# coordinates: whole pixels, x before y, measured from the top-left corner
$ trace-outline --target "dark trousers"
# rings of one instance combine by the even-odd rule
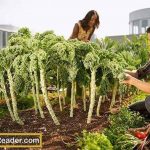
[[[140,101],[133,104],[129,106],[129,108],[132,112],[133,111],[141,113],[139,114],[146,118],[150,118],[150,114],[146,108],[145,103],[145,99],[144,101]]]

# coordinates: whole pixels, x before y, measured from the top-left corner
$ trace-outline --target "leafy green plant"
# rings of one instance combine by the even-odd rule
[[[25,109],[32,108],[34,105],[34,101],[32,96],[27,96],[23,97],[19,97],[18,100],[18,104],[17,102],[18,109],[22,110]]]
[[[2,104],[0,106],[0,118],[4,117],[8,112],[7,106]]]
[[[119,148],[123,145],[120,143],[119,145],[118,140],[119,142],[121,137],[126,139],[127,138],[126,136],[122,137],[126,132],[127,134],[128,129],[131,128],[135,128],[143,126],[145,122],[143,117],[142,117],[137,113],[132,112],[130,111],[126,108],[122,108],[120,112],[116,115],[111,115],[109,118],[110,125],[104,132],[104,133],[108,138],[110,141],[114,146],[114,147],[118,147],[114,150],[127,150],[124,148]],[[125,141],[128,142],[128,140]],[[132,143],[131,145],[133,146]]]
[[[139,139],[130,134],[122,134],[121,136],[120,134],[120,138],[119,136],[117,140],[116,139],[116,144],[115,144],[113,149],[116,150],[133,150],[134,147],[141,142]]]
[[[128,78],[125,73],[120,73],[118,76],[119,81],[121,82],[125,80],[128,80]]]
[[[90,87],[91,89],[90,94],[91,92],[90,97],[90,104],[88,114],[87,123],[91,123],[92,116],[93,112],[93,109],[95,104],[95,100],[96,84],[96,72],[100,65],[101,59],[100,59],[103,53],[100,49],[100,46],[98,44],[92,43],[91,44],[91,52],[89,52],[86,56],[84,60],[84,65],[86,69],[90,69],[91,73],[91,80]]]
[[[82,150],[113,150],[113,147],[110,142],[105,135],[97,132],[95,133],[91,133],[84,130],[83,133],[83,137],[78,139],[79,143],[78,141],[79,146],[81,149]]]

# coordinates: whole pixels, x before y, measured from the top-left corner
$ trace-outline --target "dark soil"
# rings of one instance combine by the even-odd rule
[[[18,132],[22,133],[26,132],[37,133],[42,132],[43,134],[43,139],[42,143],[43,145],[42,150],[75,150],[77,149],[77,145],[76,143],[77,137],[81,135],[81,133],[84,129],[88,131],[101,131],[106,127],[108,126],[108,115],[109,102],[107,101],[101,105],[101,110],[100,114],[101,114],[98,118],[95,113],[96,107],[94,110],[93,115],[92,122],[89,124],[86,123],[87,119],[87,116],[88,112],[83,112],[83,107],[82,100],[78,100],[78,107],[74,109],[74,117],[72,118],[69,117],[69,109],[70,111],[69,105],[65,106],[62,113],[59,111],[59,107],[60,106],[56,105],[53,106],[55,113],[59,120],[61,125],[60,126],[56,126],[53,122],[50,116],[46,107],[43,108],[45,117],[45,119],[41,119],[39,115],[35,115],[35,111],[31,109],[32,110],[26,110],[19,112],[20,117],[21,117],[24,122],[23,126],[19,125],[11,120],[10,116],[7,115],[5,118],[0,119],[0,132],[3,133],[14,133]],[[17,148],[13,149],[10,150],[18,150]],[[34,150],[32,149],[30,148],[30,150]],[[37,149],[39,148],[34,148]]]

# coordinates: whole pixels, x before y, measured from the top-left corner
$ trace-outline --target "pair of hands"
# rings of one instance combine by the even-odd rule
[[[137,132],[143,132],[148,135],[150,132],[150,124],[147,124],[149,125],[139,128],[129,128],[128,130],[131,134],[135,134]]]
[[[125,74],[127,78],[126,80],[122,81],[122,83],[130,85],[134,85],[133,84],[137,79],[136,78],[138,77],[137,72],[137,70],[129,71],[130,70],[125,70]]]

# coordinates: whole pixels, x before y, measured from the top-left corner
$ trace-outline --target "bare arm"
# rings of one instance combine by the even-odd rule
[[[144,92],[149,93],[150,95],[150,83],[144,82],[140,80],[136,79],[137,80],[133,82],[132,85],[133,85]]]
[[[73,29],[73,31],[69,39],[74,39],[78,37],[79,27],[77,23],[76,23]]]
[[[125,70],[126,73],[134,77],[139,79],[146,78],[147,75],[150,74],[150,61],[148,62],[143,66],[137,70],[129,71],[130,70]]]
[[[132,75],[127,74],[128,79],[123,81],[122,83],[123,83],[135,86],[136,87],[142,91],[148,93],[150,93],[150,83],[144,82],[135,78],[135,77],[130,76]]]

